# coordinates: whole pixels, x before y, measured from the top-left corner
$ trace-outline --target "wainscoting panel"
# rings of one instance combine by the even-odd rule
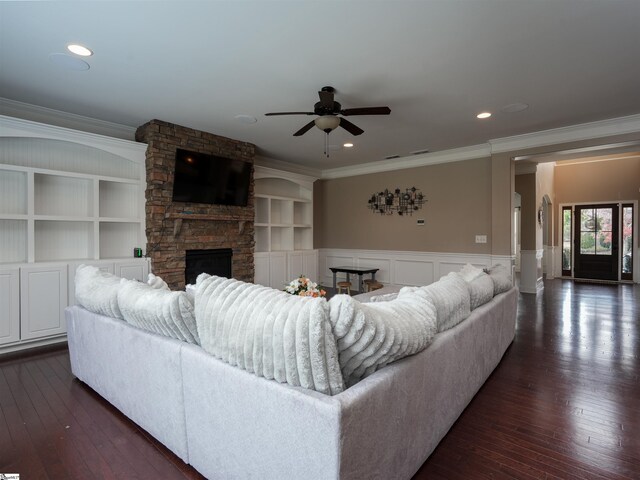
[[[385,284],[390,283],[391,273],[391,260],[388,258],[383,258],[371,256],[369,257],[363,256],[358,258],[359,266],[364,267],[378,268],[379,269],[376,275],[376,280]]]
[[[380,269],[375,278],[385,285],[426,285],[432,283],[452,271],[459,271],[467,262],[479,268],[488,267],[492,265],[501,264],[512,267],[515,259],[511,256],[494,256],[487,254],[478,254],[396,251],[376,250],[336,249],[319,249],[319,281],[325,285],[332,285],[333,277],[329,267],[345,265],[363,267],[376,267]],[[338,274],[339,279],[345,277]]]
[[[422,260],[396,259],[394,262],[395,267],[394,272],[394,279],[393,283],[397,285],[427,285],[434,282],[434,270],[435,266],[433,262]]]

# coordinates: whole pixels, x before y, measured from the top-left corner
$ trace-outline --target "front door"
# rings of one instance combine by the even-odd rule
[[[577,205],[575,209],[574,262],[574,278],[580,278],[618,281],[618,225],[619,221],[617,204],[607,204],[605,205]]]

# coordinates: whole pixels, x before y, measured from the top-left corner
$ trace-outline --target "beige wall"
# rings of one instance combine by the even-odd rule
[[[536,173],[515,175],[515,191],[521,195],[521,250],[536,250],[537,234],[538,229],[536,217],[537,208],[536,189]]]
[[[490,242],[492,255],[512,255],[516,253],[513,250],[512,232],[514,231],[513,221],[514,217],[513,213],[514,207],[513,193],[515,188],[514,177],[514,163],[508,154],[492,155],[491,164],[491,185],[492,189],[491,198],[491,231]]]
[[[563,165],[557,165],[555,171],[556,211],[558,205],[590,202],[629,201],[635,200],[640,202],[640,157],[626,159]],[[558,217],[554,231],[559,232],[560,225]],[[554,237],[554,245],[558,245],[557,233]]]
[[[319,181],[314,184],[314,248],[338,248],[390,250],[478,253],[491,253],[492,219],[492,159],[487,158],[352,177]],[[396,215],[389,216],[372,213],[368,208],[367,201],[372,193],[386,189],[409,188],[413,186],[420,188],[428,201],[422,209],[408,217]],[[475,244],[475,237],[479,234],[488,236],[488,244]],[[416,225],[416,219],[425,219],[425,226]],[[508,182],[504,190],[510,189]],[[502,172],[505,177],[509,174]]]
[[[339,248],[476,253],[498,255],[514,255],[512,244],[513,220],[513,192],[517,191],[513,157],[539,155],[572,149],[639,140],[640,134],[635,133],[564,143],[495,154],[490,158],[473,160],[330,180],[317,181],[314,185],[314,248]],[[536,250],[542,248],[542,232],[537,223],[537,210],[545,193],[550,197],[554,211],[554,232],[558,232],[557,206],[561,203],[572,201],[558,195],[565,187],[557,184],[557,170],[548,173],[543,165],[544,176],[537,185],[535,176],[519,188],[529,189],[531,200],[527,205],[523,197],[522,213],[522,250]],[[371,213],[367,208],[367,200],[374,191],[415,186],[421,189],[429,201],[424,208],[412,217],[389,217]],[[637,168],[622,174],[627,180],[640,178]],[[476,234],[488,235],[488,244],[475,244]],[[417,218],[425,218],[426,226],[420,227],[415,224]],[[636,181],[635,196],[629,199],[638,199],[638,186]],[[557,233],[552,240],[557,245]]]

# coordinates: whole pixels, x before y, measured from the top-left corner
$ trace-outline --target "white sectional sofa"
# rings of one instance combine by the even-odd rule
[[[429,346],[421,352],[388,365],[334,396],[262,378],[218,360],[199,346],[140,329],[122,320],[91,312],[79,306],[66,309],[71,366],[75,375],[207,478],[216,479],[410,479],[422,465],[500,361],[514,337],[518,291],[512,288],[472,311],[470,316],[452,328],[437,334]]]

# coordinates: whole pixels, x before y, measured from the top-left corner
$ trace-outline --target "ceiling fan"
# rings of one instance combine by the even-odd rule
[[[343,128],[355,136],[362,134],[364,131],[343,117],[357,115],[389,115],[391,110],[388,106],[376,107],[367,107],[343,109],[340,103],[334,100],[335,89],[330,86],[325,86],[318,92],[320,101],[314,104],[314,112],[286,112],[266,113],[265,116],[288,115],[317,115],[318,117],[304,126],[292,135],[295,136],[300,136],[310,130],[314,125],[327,134],[339,126]],[[342,118],[337,116],[342,114]]]

